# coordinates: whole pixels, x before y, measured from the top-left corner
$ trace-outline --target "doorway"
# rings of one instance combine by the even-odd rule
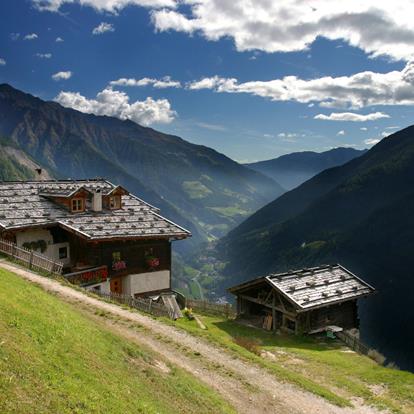
[[[113,293],[121,294],[122,292],[122,278],[118,277],[119,278],[111,278],[110,283],[110,291]]]

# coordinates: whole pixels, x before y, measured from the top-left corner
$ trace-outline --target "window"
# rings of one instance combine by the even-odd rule
[[[64,259],[68,257],[68,250],[66,246],[64,247],[60,247],[59,250],[59,259]]]
[[[119,196],[110,196],[109,199],[109,208],[112,209],[117,209],[121,208],[121,197]]]
[[[84,210],[84,200],[80,198],[74,198],[73,200],[72,198],[71,204],[72,212],[80,212]]]

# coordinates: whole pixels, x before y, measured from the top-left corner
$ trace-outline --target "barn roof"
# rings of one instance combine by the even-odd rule
[[[83,237],[90,240],[105,240],[117,238],[183,238],[191,236],[188,231],[160,215],[158,209],[126,191],[122,196],[122,208],[118,210],[103,210],[99,212],[89,210],[78,213],[72,213],[54,201],[49,197],[69,197],[82,189],[92,193],[100,190],[105,195],[111,194],[115,189],[120,188],[103,179],[87,180],[31,181],[0,182],[0,229],[14,231],[34,227],[40,227],[58,225]]]
[[[266,283],[270,285],[284,296],[300,311],[326,306],[359,298],[373,293],[375,289],[367,283],[339,264],[336,264],[296,270],[283,273],[273,274],[249,281],[233,287],[228,290],[235,294],[249,288],[262,283]]]

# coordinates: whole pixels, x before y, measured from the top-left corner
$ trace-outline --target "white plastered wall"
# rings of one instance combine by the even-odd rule
[[[122,280],[122,289],[123,293],[128,295],[132,295],[161,290],[168,289],[170,288],[170,270],[162,270],[164,271],[159,271],[137,274],[132,274],[125,276]]]
[[[16,232],[16,242],[19,247],[22,247],[24,243],[36,242],[40,240],[44,240],[47,246],[44,252],[37,251],[40,253],[56,261],[61,261],[66,265],[70,264],[70,248],[68,242],[63,243],[59,243],[53,244],[53,239],[52,235],[49,230],[45,229],[29,229],[31,230]],[[59,259],[59,248],[66,247],[67,249],[67,258],[63,259]]]
[[[110,283],[109,281],[105,281],[97,284],[91,285],[86,287],[87,290],[92,290],[92,291],[99,287],[99,291],[103,293],[110,293]]]

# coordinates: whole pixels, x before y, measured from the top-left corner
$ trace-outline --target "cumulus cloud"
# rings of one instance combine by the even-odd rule
[[[163,8],[152,12],[152,18],[155,28],[160,31],[172,30],[191,34],[198,33],[209,40],[214,41],[227,37],[232,38],[238,51],[259,50],[270,52],[284,52],[305,51],[319,36],[332,40],[342,40],[350,45],[361,49],[372,57],[386,55],[396,59],[410,60],[414,55],[414,29],[411,18],[412,12],[412,0],[399,0],[397,5],[391,2],[372,0],[351,0],[340,2],[333,2],[329,0],[315,0],[311,2],[304,0],[255,0],[179,0],[175,8]]]
[[[85,6],[92,7],[98,11],[117,13],[125,7],[132,5],[150,8],[156,8],[165,7],[174,8],[176,4],[175,0],[31,0],[34,5],[38,10],[56,12],[65,4],[69,4],[76,3]]]
[[[93,29],[92,34],[95,35],[100,35],[107,32],[114,32],[115,30],[114,26],[112,24],[104,22],[101,22],[98,26]]]
[[[0,58],[0,66],[5,66],[6,64],[6,60],[4,58]]]
[[[38,38],[38,35],[36,33],[33,33],[25,35],[23,39],[26,40],[34,40]]]
[[[170,102],[166,99],[155,100],[149,96],[143,101],[129,102],[129,97],[123,92],[114,90],[109,87],[98,93],[95,99],[89,99],[77,92],[63,92],[62,90],[54,100],[63,106],[72,108],[85,113],[92,113],[96,115],[105,115],[115,117],[124,120],[128,119],[143,125],[149,125],[155,123],[169,123],[173,121],[178,114],[171,108]]]
[[[73,73],[70,71],[61,71],[52,75],[52,79],[56,81],[62,80],[66,80],[71,78]]]
[[[344,136],[345,134],[345,130],[340,130],[339,132],[338,130],[337,136]]]
[[[361,127],[360,130],[362,131],[366,131],[369,129],[365,127]]]
[[[36,53],[36,56],[42,59],[50,59],[52,56],[52,54],[50,53]]]
[[[55,41],[56,42],[64,42],[64,39],[60,37],[57,37]]]
[[[209,77],[188,83],[186,87],[191,90],[210,89],[220,93],[246,93],[270,99],[276,101],[293,101],[304,103],[318,102],[321,107],[332,108],[350,108],[357,109],[374,105],[414,105],[414,62],[408,62],[401,71],[393,71],[385,73],[378,73],[370,71],[361,72],[350,76],[333,77],[329,76],[307,80],[292,76],[288,76],[278,79],[267,81],[251,81],[240,83],[236,78],[224,78],[217,76]]]
[[[350,112],[341,112],[343,113],[336,112],[338,113],[332,113],[329,115],[321,114],[315,115],[314,119],[324,120],[337,121],[363,122],[377,120],[383,118],[387,118],[391,117],[387,114],[382,112],[377,112],[364,115]]]
[[[110,82],[110,86],[116,86],[137,87],[152,86],[159,89],[166,88],[180,88],[182,84],[178,81],[172,80],[170,76],[166,76],[160,79],[149,78],[147,77],[140,79],[126,78],[122,78]]]

